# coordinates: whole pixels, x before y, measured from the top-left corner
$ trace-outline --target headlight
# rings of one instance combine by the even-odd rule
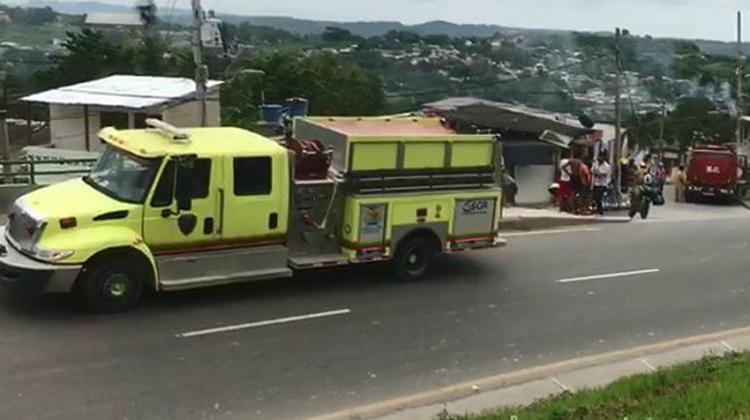
[[[74,251],[70,250],[47,250],[35,248],[33,252],[34,257],[38,259],[50,262],[56,262],[68,258],[73,255]]]

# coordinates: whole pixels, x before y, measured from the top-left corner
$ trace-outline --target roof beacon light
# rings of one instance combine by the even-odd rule
[[[164,135],[168,137],[172,140],[176,142],[190,142],[190,137],[188,133],[172,125],[155,118],[150,118],[145,121],[148,126],[154,129],[160,131]]]

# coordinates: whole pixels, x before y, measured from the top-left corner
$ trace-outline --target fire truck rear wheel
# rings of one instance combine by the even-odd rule
[[[418,236],[407,239],[399,245],[393,261],[395,272],[398,278],[403,281],[412,281],[420,279],[424,277],[431,267],[436,256],[437,250],[434,243],[427,238],[421,236]]]
[[[144,279],[147,272],[143,263],[129,255],[113,254],[96,258],[86,265],[74,288],[74,293],[77,301],[86,310],[99,313],[112,313],[126,311],[132,309],[138,305],[142,299],[144,292]]]

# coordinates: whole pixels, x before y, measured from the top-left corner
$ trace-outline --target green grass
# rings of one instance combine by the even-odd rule
[[[438,417],[443,420],[503,420],[566,419],[585,420],[616,419],[620,420],[651,419],[715,419],[719,420],[740,419],[750,420],[750,353],[728,354],[723,357],[707,357],[702,360],[649,374],[638,375],[620,380],[604,388],[564,394],[539,401],[525,407],[508,408],[482,415],[459,416],[443,414]]]

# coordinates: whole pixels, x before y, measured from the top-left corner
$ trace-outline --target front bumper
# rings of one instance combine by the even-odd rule
[[[14,248],[8,241],[5,235],[5,227],[0,227],[0,284],[21,292],[34,293],[63,293],[71,291],[74,283],[82,267],[78,265],[58,265],[39,262],[23,254]]]
[[[694,193],[709,197],[714,196],[731,196],[735,194],[735,190],[732,188],[727,188],[707,186],[697,186],[689,185],[687,189],[688,192]]]

